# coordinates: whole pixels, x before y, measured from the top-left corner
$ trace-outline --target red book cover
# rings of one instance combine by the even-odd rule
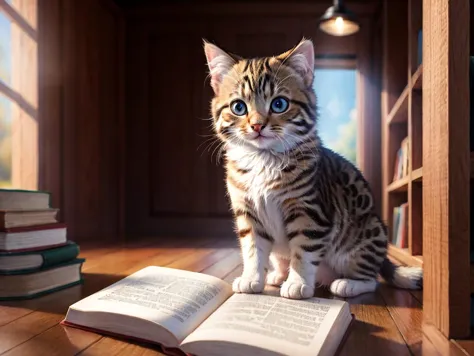
[[[22,232],[37,231],[42,230],[55,229],[66,228],[66,224],[64,223],[54,223],[52,224],[39,225],[31,226],[19,227],[0,229],[0,232],[14,233],[18,232]]]
[[[67,242],[63,243],[57,244],[43,246],[27,248],[17,249],[12,249],[6,250],[0,249],[0,252],[5,253],[13,253],[28,252],[32,252],[45,250],[59,247],[67,245]]]

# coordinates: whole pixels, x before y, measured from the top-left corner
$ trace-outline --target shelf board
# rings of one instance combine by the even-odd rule
[[[413,75],[412,78],[412,83],[413,89],[417,90],[421,90],[422,89],[423,77],[423,68],[422,64],[421,64]]]
[[[413,169],[411,176],[413,182],[421,182],[422,180],[422,175],[423,177],[422,171],[422,167],[419,168],[414,170]]]
[[[408,96],[410,89],[408,85],[403,91],[398,99],[387,117],[387,121],[388,125],[398,123],[407,122],[408,118]]]
[[[396,260],[397,260],[403,264],[410,266],[415,266],[422,267],[423,265],[423,257],[418,255],[414,256],[410,254],[408,249],[402,249],[397,247],[390,243],[389,242],[388,249],[388,255],[392,257]]]
[[[408,184],[410,177],[408,176],[406,176],[393,182],[387,187],[387,191],[390,192],[403,192],[408,190]]]

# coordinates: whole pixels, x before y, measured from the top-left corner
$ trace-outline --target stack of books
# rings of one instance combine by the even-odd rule
[[[394,169],[393,181],[400,179],[408,175],[409,156],[410,152],[409,145],[409,140],[407,136],[401,143],[400,147],[397,153]]]
[[[408,248],[408,203],[404,203],[399,206],[394,208],[393,213],[393,227],[392,238],[391,240],[392,244],[399,248]]]
[[[79,251],[79,246],[73,242],[67,240],[67,229],[65,224],[57,221],[58,209],[51,208],[51,196],[48,192],[25,190],[0,189],[0,300],[12,300],[33,298],[78,284],[82,282],[81,270],[84,259],[77,258]]]

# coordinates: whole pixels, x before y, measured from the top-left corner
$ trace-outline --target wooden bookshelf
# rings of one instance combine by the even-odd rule
[[[382,109],[383,177],[383,218],[388,225],[389,241],[392,241],[393,223],[393,214],[394,208],[408,202],[408,222],[407,248],[400,248],[390,243],[388,251],[389,255],[404,264],[416,266],[423,266],[422,209],[423,202],[422,195],[423,174],[422,159],[422,102],[423,68],[418,59],[418,34],[422,27],[422,0],[411,0],[389,1],[385,0],[384,4],[383,65],[382,92]],[[400,179],[393,180],[394,176],[397,153],[404,138],[408,138],[409,151],[408,156],[408,168],[405,175]]]

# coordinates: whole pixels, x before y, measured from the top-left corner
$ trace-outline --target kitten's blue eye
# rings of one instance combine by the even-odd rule
[[[288,108],[289,107],[289,103],[288,100],[282,97],[278,97],[274,99],[273,100],[270,107],[272,112],[277,113],[281,113],[285,112]]]
[[[230,108],[233,114],[237,115],[238,116],[242,116],[246,114],[247,112],[247,107],[245,103],[241,100],[236,100],[231,104]]]

